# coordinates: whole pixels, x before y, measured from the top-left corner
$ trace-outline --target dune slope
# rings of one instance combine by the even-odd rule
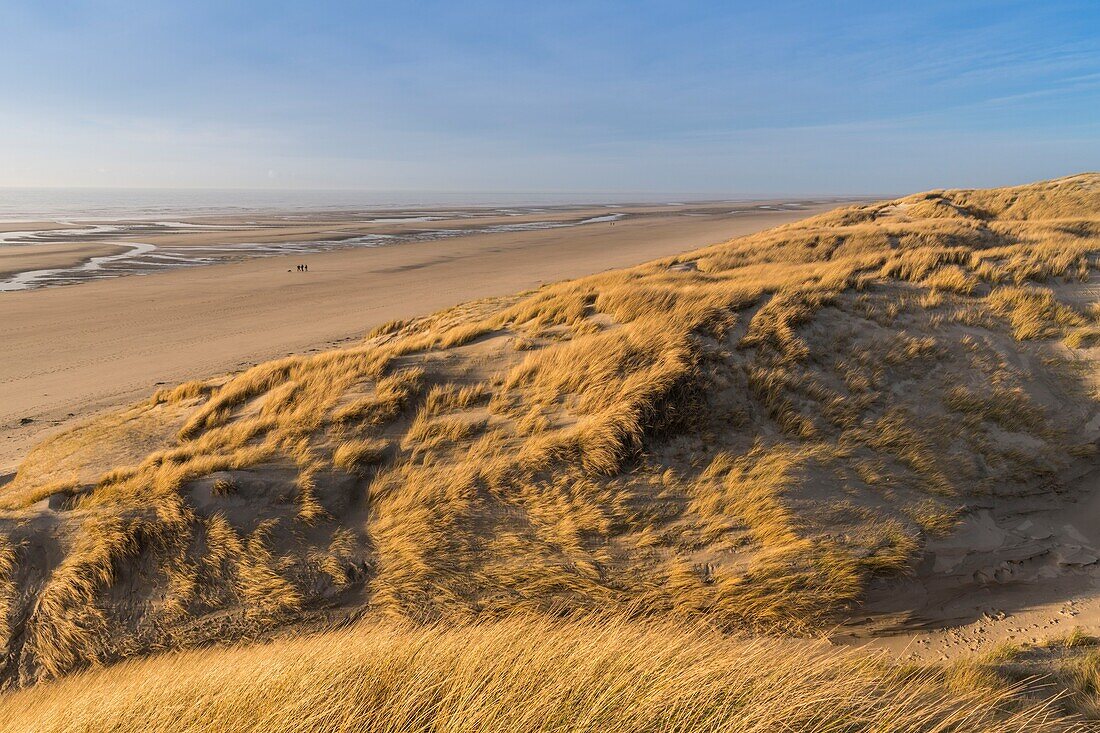
[[[932,592],[999,580],[997,572],[1067,573],[1080,569],[1050,549],[1069,547],[1056,535],[1020,539],[1011,568],[980,544],[935,550],[975,521],[1055,511],[1082,492],[1097,468],[1098,411],[1094,344],[1100,340],[1097,299],[1089,287],[1100,248],[1100,175],[1090,174],[1012,189],[934,192],[840,210],[682,256],[461,306],[409,323],[391,323],[352,347],[265,363],[241,373],[162,390],[144,402],[43,442],[27,456],[14,480],[0,491],[0,645],[5,680],[24,685],[97,663],[204,642],[270,635],[274,630],[361,616],[412,622],[462,623],[523,613],[554,614],[617,611],[640,617],[696,617],[719,628],[804,633],[853,618],[857,606],[916,572]]]

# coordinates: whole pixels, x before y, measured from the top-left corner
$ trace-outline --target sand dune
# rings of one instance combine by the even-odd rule
[[[642,635],[649,660],[662,644],[648,623],[705,624],[708,633],[826,638],[836,645],[876,646],[921,663],[951,660],[952,666],[916,667],[825,649],[826,690],[852,660],[885,685],[922,682],[888,720],[862,716],[856,730],[1070,730],[1063,713],[1100,714],[1098,488],[1100,309],[1092,281],[1100,269],[1100,175],[1089,174],[1008,189],[934,192],[848,207],[709,247],[518,293],[494,294],[510,277],[480,281],[482,297],[412,320],[400,318],[329,350],[274,359],[240,372],[167,385],[147,398],[38,443],[0,494],[0,599],[8,621],[5,676],[11,684],[33,685],[101,663],[213,642],[291,636],[357,619],[384,641],[479,624],[488,639],[566,633],[572,650],[586,631],[547,629],[539,619],[567,617]],[[501,245],[486,238],[483,250],[374,264],[376,272],[433,271],[432,286],[416,291],[427,301],[449,281],[459,302],[462,272],[490,272]],[[66,721],[64,683],[0,702]],[[449,709],[416,685],[435,673],[418,667],[394,695],[428,717]],[[353,311],[345,299],[310,311],[340,326],[378,310]],[[272,659],[297,665],[296,642],[341,649],[340,635],[277,644]],[[197,656],[169,656],[137,672],[174,678],[173,662],[194,674]],[[521,708],[535,699],[533,671],[508,682]],[[560,248],[527,244],[522,249],[536,267],[559,258]],[[755,671],[781,677],[792,670],[776,653],[762,655]],[[249,264],[206,269],[246,284],[258,277]],[[117,720],[155,698],[133,694],[119,701]],[[248,655],[214,651],[206,665],[250,663]],[[353,286],[354,276],[322,268],[327,288]],[[764,697],[744,704],[763,720],[780,708]],[[288,730],[303,730],[288,700],[276,712]],[[302,672],[313,683],[348,671],[340,665]],[[88,683],[104,690],[126,672],[109,670]],[[494,664],[517,647],[506,643],[475,665]],[[262,688],[245,683],[226,693],[241,702]],[[1026,681],[1035,671],[1052,675],[1053,690]],[[287,287],[277,301],[294,312],[294,287]],[[348,689],[352,700],[383,688]],[[617,668],[616,685],[637,673]]]
[[[553,230],[475,235],[455,239],[371,249],[351,249],[308,256],[309,277],[290,271],[304,256],[265,259],[89,283],[80,286],[0,294],[0,322],[4,323],[4,353],[0,357],[0,475],[13,469],[19,454],[44,432],[99,410],[132,402],[160,383],[173,383],[233,369],[286,354],[325,347],[359,335],[387,320],[422,315],[472,298],[500,295],[553,281],[640,262],[806,216],[805,212],[765,212],[705,217],[678,216],[678,211],[668,216],[651,216],[617,224]],[[225,234],[196,233],[191,242],[208,243]],[[296,226],[293,237],[306,238],[319,227]],[[19,267],[46,267],[47,255]],[[23,417],[35,421],[20,426]]]

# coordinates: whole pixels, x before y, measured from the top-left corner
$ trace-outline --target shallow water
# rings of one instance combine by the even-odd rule
[[[354,247],[374,247],[438,240],[480,233],[525,232],[615,222],[633,214],[616,213],[615,194],[585,199],[582,195],[484,194],[443,195],[352,192],[290,192],[144,191],[0,189],[0,221],[41,221],[71,226],[65,229],[28,229],[0,233],[0,252],[4,246],[91,242],[115,244],[128,248],[123,253],[94,257],[70,266],[23,272],[0,280],[0,293],[67,285],[93,280],[151,273],[177,267],[191,267],[252,258],[294,254],[304,255]],[[211,232],[251,229],[258,224],[239,218],[253,212],[267,223],[295,225],[299,222],[316,222],[337,216],[340,221],[370,224],[423,224],[417,231],[392,234],[371,233],[352,236],[335,231],[308,241],[239,243],[198,246],[156,246],[141,240],[154,235],[200,231]],[[479,218],[560,214],[587,201],[585,208],[606,208],[610,213],[577,220],[544,220],[476,225]],[[749,202],[729,214],[803,209],[805,202]],[[192,216],[233,215],[234,223],[210,223],[182,221]],[[460,228],[432,227],[432,223],[459,220],[475,225]],[[645,196],[619,197],[637,203],[644,203]],[[651,203],[668,201],[660,196],[650,196]],[[728,199],[723,204],[739,203]]]
[[[60,284],[68,281],[94,278],[93,273],[105,272],[110,263],[127,261],[157,249],[154,245],[141,243],[126,243],[130,251],[117,254],[94,257],[79,265],[68,267],[44,269],[21,272],[6,280],[0,282],[0,292],[24,290],[49,284]]]
[[[624,215],[617,213],[575,221],[538,221],[457,229],[441,228],[402,234],[364,234],[356,236],[341,235],[328,239],[321,237],[309,241],[230,244],[159,248],[153,244],[134,241],[134,237],[198,229],[213,231],[252,228],[248,225],[195,224],[175,221],[149,221],[49,230],[25,230],[0,233],[0,246],[92,241],[129,247],[125,252],[91,258],[85,262],[70,266],[22,272],[0,281],[0,293],[73,284],[80,282],[161,271],[167,268],[209,265],[234,260],[290,254],[310,254],[355,247],[374,247],[404,243],[429,241],[480,233],[518,232],[565,228],[595,223],[615,221]],[[426,223],[456,216],[411,216],[367,219],[371,223]]]

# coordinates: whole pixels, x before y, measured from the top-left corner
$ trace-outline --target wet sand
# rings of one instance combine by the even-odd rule
[[[76,285],[0,293],[0,323],[3,327],[0,355],[0,475],[13,469],[21,453],[48,433],[95,413],[143,398],[157,386],[230,371],[289,353],[315,350],[360,336],[384,321],[421,315],[474,298],[507,294],[559,280],[670,255],[795,220],[837,206],[832,202],[798,211],[761,211],[689,216],[676,211],[564,228],[484,233],[384,247],[338,249],[320,254],[279,256],[87,282]],[[309,262],[309,274],[294,271],[299,261]],[[283,235],[309,237],[309,233],[283,231]],[[223,236],[200,231],[191,238]],[[317,224],[296,227],[316,232]]]
[[[63,228],[58,224],[9,224],[9,230],[0,232],[0,293],[47,287],[67,286],[97,280],[162,272],[166,270],[285,255],[308,255],[349,248],[393,246],[482,234],[547,230],[673,217],[721,220],[774,211],[803,209],[820,201],[756,201],[648,205],[638,204],[502,208],[482,207],[441,210],[410,209],[263,213],[159,219],[155,218],[67,220]],[[118,248],[108,255],[103,249],[109,245]]]
[[[19,273],[41,269],[70,267],[95,257],[107,256],[124,251],[126,247],[118,244],[102,243],[61,242],[57,243],[9,245],[0,248],[0,279],[10,278]]]

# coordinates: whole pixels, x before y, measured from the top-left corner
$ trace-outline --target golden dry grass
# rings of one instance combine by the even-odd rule
[[[419,628],[396,625],[369,626],[251,648],[194,652],[126,664],[0,697],[0,731],[25,731],[30,720],[38,733],[71,733],[109,730],[118,733],[248,733],[399,732],[654,731],[765,733],[780,731],[931,733],[954,731],[973,733],[1050,733],[1073,729],[1048,707],[1023,701],[1008,687],[945,678],[937,673],[896,669],[875,658],[767,640],[742,640],[666,624],[635,624],[615,620],[569,623],[517,619],[474,626]]]
[[[379,465],[385,458],[390,445],[385,441],[374,439],[348,440],[340,444],[334,453],[333,458],[334,465],[350,473],[358,473],[369,467]]]
[[[159,391],[145,402],[51,439],[32,451],[1,495],[0,534],[13,552],[9,577],[6,679],[25,684],[154,650],[264,635],[274,628],[338,612],[438,623],[528,613],[581,614],[613,608],[646,617],[703,617],[721,629],[805,633],[844,619],[872,579],[906,573],[928,535],[951,531],[958,506],[979,495],[1034,495],[1093,459],[1069,442],[1086,400],[1073,374],[1022,367],[1055,359],[1061,348],[1086,345],[1096,314],[1061,300],[1057,286],[1089,278],[1100,240],[1098,176],[1084,176],[1013,192],[937,192],[845,209],[670,259],[548,286],[531,293],[470,303],[416,321],[388,324],[354,346],[266,363],[229,377]],[[1034,201],[1039,213],[1026,216],[1018,201]]]

